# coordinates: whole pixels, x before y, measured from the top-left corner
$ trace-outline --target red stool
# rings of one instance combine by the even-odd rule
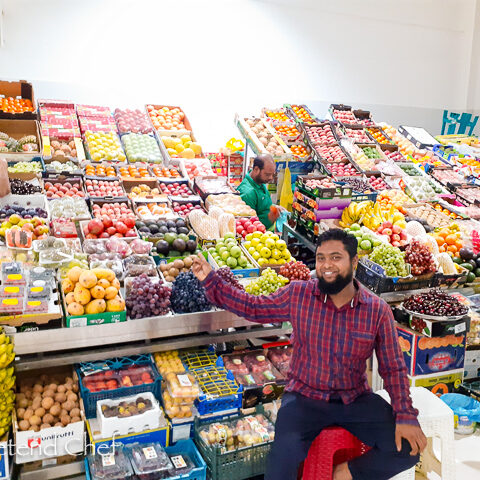
[[[303,480],[332,480],[334,466],[353,459],[367,452],[370,448],[345,429],[336,426],[326,428],[319,434],[310,447],[308,454],[303,467]]]

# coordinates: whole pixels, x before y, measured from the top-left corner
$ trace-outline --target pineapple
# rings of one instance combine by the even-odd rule
[[[9,138],[9,137],[6,133],[2,132],[0,132],[0,139],[3,140],[8,140]]]
[[[28,144],[36,144],[37,142],[35,135],[28,135],[23,137],[18,141],[19,145]]]

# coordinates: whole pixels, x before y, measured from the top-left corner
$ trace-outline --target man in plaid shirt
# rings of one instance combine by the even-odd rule
[[[193,272],[202,283],[211,302],[253,322],[268,323],[288,321],[292,323],[294,336],[293,351],[287,386],[277,418],[275,437],[267,467],[266,480],[295,480],[300,463],[305,459],[312,442],[325,427],[339,424],[372,448],[369,452],[347,463],[342,463],[335,468],[333,480],[377,480],[388,479],[416,464],[420,453],[426,447],[426,439],[417,421],[418,411],[412,407],[406,368],[398,341],[391,310],[385,302],[361,286],[353,277],[358,261],[356,238],[339,229],[334,229],[321,234],[318,240],[316,255],[316,279],[305,282],[295,281],[268,296],[255,296],[239,291],[219,277],[201,255],[194,261]],[[368,385],[365,370],[366,362],[375,350],[379,364],[379,370],[392,401],[391,406],[379,396],[373,393]]]

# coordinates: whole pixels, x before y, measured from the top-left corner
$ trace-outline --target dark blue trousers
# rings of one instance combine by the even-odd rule
[[[329,402],[310,399],[297,393],[284,393],[281,407],[278,413],[275,432],[275,438],[269,458],[265,480],[296,480],[299,465],[304,460],[313,441],[324,428],[337,425],[349,431],[364,443],[372,448],[369,452],[349,462],[349,468],[354,480],[386,480],[415,465],[419,461],[419,456],[410,456],[411,447],[407,441],[403,439],[402,450],[398,452],[395,443],[395,422],[391,405],[375,393],[367,393],[360,396],[351,404],[345,405],[339,400]]]

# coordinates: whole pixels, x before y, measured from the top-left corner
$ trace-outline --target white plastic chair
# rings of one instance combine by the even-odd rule
[[[456,480],[456,474],[454,432],[454,418],[453,411],[433,393],[427,389],[422,387],[411,387],[410,391],[414,407],[419,411],[418,421],[428,441],[427,447],[420,457],[420,461],[417,465],[417,469],[426,477],[428,472],[433,471],[437,473],[442,480]],[[395,480],[415,479],[415,466],[413,468],[394,477]],[[441,460],[436,459],[433,449],[433,437],[438,437],[441,442]],[[375,392],[390,403],[390,398],[385,389]],[[413,476],[405,476],[407,473]]]

